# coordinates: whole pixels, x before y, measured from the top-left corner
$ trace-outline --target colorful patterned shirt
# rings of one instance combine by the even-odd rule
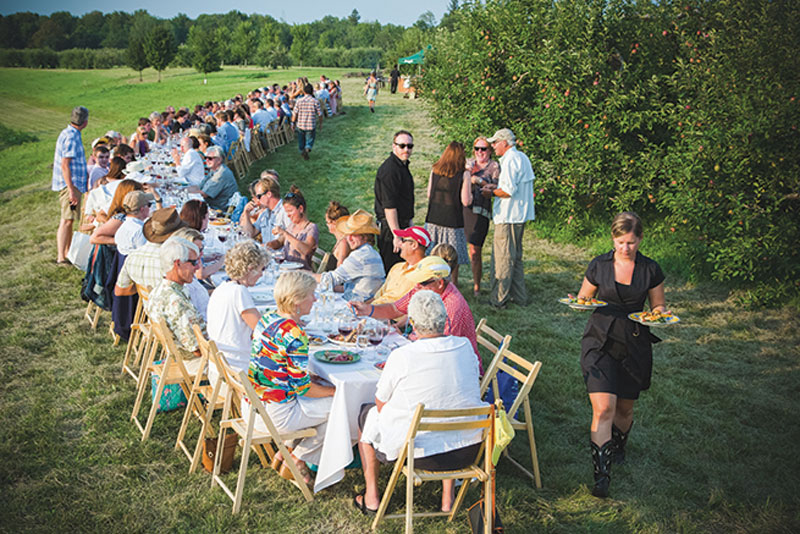
[[[71,173],[71,179],[72,183],[81,193],[85,193],[87,190],[88,175],[86,157],[82,141],[81,132],[70,123],[59,135],[56,145],[54,155],[52,181],[51,189],[54,191],[60,191],[67,186],[61,167],[63,158],[71,158],[69,166]]]
[[[164,279],[150,292],[147,308],[148,313],[152,319],[163,319],[174,336],[179,348],[191,353],[198,350],[198,343],[192,326],[197,324],[205,331],[207,327],[188,296],[184,291],[183,285]]]
[[[468,304],[459,291],[452,283],[448,283],[445,289],[441,295],[447,315],[447,323],[444,330],[444,335],[448,335],[464,337],[469,340],[478,359],[480,372],[483,375],[482,362],[478,351],[474,319]],[[403,314],[407,314],[410,300],[414,293],[422,287],[417,286],[393,304]]]
[[[306,370],[307,364],[309,340],[306,333],[295,321],[281,317],[275,310],[267,310],[254,330],[250,366],[248,372],[248,376],[261,400],[267,402],[284,403],[303,395],[310,389],[310,377]]]
[[[317,99],[310,95],[306,95],[296,101],[295,106],[293,111],[295,119],[296,127],[302,130],[315,130],[318,116],[322,116],[321,107]]]

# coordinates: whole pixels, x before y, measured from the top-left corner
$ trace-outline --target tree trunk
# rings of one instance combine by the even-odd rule
[[[161,81],[161,70],[159,70],[158,73],[158,83],[162,82]]]
[[[144,81],[143,80],[142,74],[142,70],[139,71],[140,78],[140,82]]]

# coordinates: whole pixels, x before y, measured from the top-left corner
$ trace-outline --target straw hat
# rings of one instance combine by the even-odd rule
[[[168,239],[173,232],[187,225],[181,219],[175,207],[157,209],[148,220],[143,224],[143,235],[149,241],[155,243],[162,243]]]
[[[380,232],[374,221],[373,215],[361,209],[357,209],[353,214],[339,218],[336,222],[336,227],[338,231],[346,235],[361,234],[379,234]]]
[[[140,173],[144,172],[146,168],[144,161],[140,160],[135,160],[127,163],[126,168],[122,171],[126,175],[136,173]]]
[[[444,259],[438,256],[428,256],[421,260],[411,272],[406,275],[408,280],[412,281],[417,284],[433,279],[442,279],[450,276],[450,267]]]

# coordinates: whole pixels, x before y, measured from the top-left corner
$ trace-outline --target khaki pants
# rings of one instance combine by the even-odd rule
[[[64,220],[76,220],[80,215],[81,202],[82,194],[79,194],[78,204],[74,205],[70,204],[69,187],[65,187],[59,191],[59,199],[61,219]]]
[[[521,223],[513,224],[495,224],[492,257],[492,287],[490,299],[490,303],[495,306],[501,306],[506,305],[510,299],[517,304],[523,306],[527,305],[527,294],[524,279],[523,250],[522,240],[525,224]]]

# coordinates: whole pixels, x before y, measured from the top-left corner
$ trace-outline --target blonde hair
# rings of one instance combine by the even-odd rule
[[[431,256],[438,256],[446,261],[451,270],[451,273],[458,268],[458,254],[456,249],[448,243],[438,243],[431,251]]]
[[[289,271],[280,275],[275,285],[274,294],[278,311],[284,314],[292,314],[296,313],[298,304],[315,291],[317,283],[313,276],[309,273],[305,271]]]
[[[250,240],[246,240],[238,243],[228,251],[225,257],[225,268],[226,272],[230,278],[236,281],[242,281],[251,271],[262,268],[269,262],[270,257],[267,251],[265,250],[254,241]]]

